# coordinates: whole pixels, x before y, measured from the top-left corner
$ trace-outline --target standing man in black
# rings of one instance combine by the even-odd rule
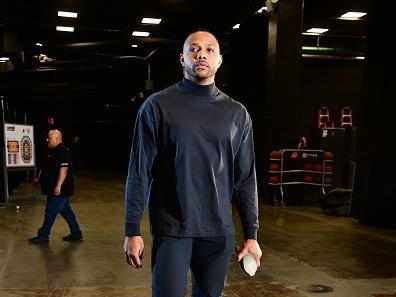
[[[231,210],[232,197],[234,197],[241,217],[245,240],[238,254],[238,262],[247,254],[252,254],[259,266],[262,253],[257,241],[258,221],[258,204],[252,124],[249,114],[242,105],[219,90],[215,85],[215,74],[222,62],[219,44],[215,36],[208,31],[197,31],[190,34],[185,41],[180,59],[184,72],[183,80],[149,97],[139,110],[136,121],[130,159],[125,198],[126,213],[124,250],[128,264],[135,268],[141,268],[144,243],[139,229],[145,202],[148,206],[153,243],[152,254],[152,297],[184,297],[188,271],[191,268],[193,280],[193,297],[220,297],[224,287],[230,257],[234,250],[234,228]]]
[[[69,203],[69,197],[73,195],[74,191],[74,183],[70,151],[62,144],[62,133],[58,130],[50,130],[47,137],[48,153],[48,159],[45,166],[42,170],[40,180],[42,190],[47,196],[44,221],[41,228],[37,231],[37,236],[29,239],[29,242],[33,244],[49,242],[49,237],[51,229],[58,213],[65,219],[70,229],[70,235],[63,237],[63,241],[80,241],[83,237],[75,215]]]

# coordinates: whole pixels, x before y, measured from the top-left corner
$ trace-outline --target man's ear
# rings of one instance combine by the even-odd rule
[[[183,67],[185,66],[184,61],[184,56],[181,52],[179,59],[180,62]]]
[[[220,55],[219,60],[218,67],[220,67],[223,61],[223,57],[224,56]]]

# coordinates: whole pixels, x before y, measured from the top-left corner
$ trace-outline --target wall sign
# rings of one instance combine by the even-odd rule
[[[34,137],[33,131],[33,125],[28,125],[16,124],[4,123],[4,131],[5,139],[4,139],[6,150],[6,164],[7,168],[20,167],[35,167]]]

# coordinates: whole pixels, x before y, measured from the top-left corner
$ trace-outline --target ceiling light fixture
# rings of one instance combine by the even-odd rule
[[[38,43],[37,41],[36,46],[42,47],[43,46],[42,43]]]
[[[74,12],[60,11],[58,11],[58,16],[61,17],[76,18],[77,18],[77,16],[78,14]]]
[[[239,24],[235,24],[233,27],[233,29],[239,29],[240,28],[240,24],[238,23]]]
[[[9,59],[9,57],[0,57],[0,61],[8,61]]]
[[[151,18],[146,17],[142,18],[142,19],[141,23],[146,24],[158,24],[163,20],[159,18]]]
[[[139,46],[135,44],[132,44],[133,49],[134,48],[137,48]]]
[[[74,27],[60,26],[56,26],[56,30],[59,31],[70,32],[74,32]]]
[[[311,28],[306,31],[308,33],[315,33],[320,34],[324,33],[328,31],[328,29],[324,28],[317,28],[313,27],[315,28]]]
[[[149,32],[139,31],[133,31],[132,36],[147,37],[151,34]]]
[[[261,13],[265,10],[266,11],[267,11],[267,7],[265,6],[263,7],[262,7],[256,12],[260,14]]]
[[[340,19],[355,20],[356,20],[366,15],[368,13],[360,12],[356,12],[350,11],[352,12],[348,12],[342,15],[341,15]]]

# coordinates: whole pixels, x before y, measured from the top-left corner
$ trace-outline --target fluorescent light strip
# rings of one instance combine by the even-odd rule
[[[149,32],[137,31],[133,31],[132,35],[135,36],[143,37],[147,37],[151,34]]]
[[[139,46],[135,44],[132,44],[133,49],[134,48],[137,48]]]
[[[141,22],[141,23],[148,24],[158,24],[160,23],[162,19],[156,18],[150,18],[144,17]]]
[[[351,11],[353,12],[348,12],[342,15],[341,15],[340,19],[356,20],[366,15],[368,13],[360,12],[355,12]]]
[[[4,61],[4,62],[9,60],[9,57],[0,57],[0,61]]]
[[[317,46],[319,47],[311,46],[302,46],[302,50],[317,51],[333,51],[337,49],[330,47],[321,47]]]
[[[321,35],[318,33],[311,33],[303,32],[302,35],[315,36]]]
[[[56,30],[59,31],[70,32],[74,32],[74,27],[58,26],[57,25]]]
[[[74,12],[58,11],[58,16],[61,17],[76,18],[77,18],[77,16],[78,14]]]
[[[304,58],[312,58],[325,59],[329,59],[348,60],[365,60],[365,57],[363,56],[343,56],[337,55],[319,54],[307,54],[303,53],[302,56]]]
[[[240,24],[239,23],[235,25],[234,24],[233,29],[239,29],[240,28]]]
[[[324,33],[328,31],[328,29],[324,28],[313,28],[309,29],[305,32],[310,33],[315,33],[320,34]]]

